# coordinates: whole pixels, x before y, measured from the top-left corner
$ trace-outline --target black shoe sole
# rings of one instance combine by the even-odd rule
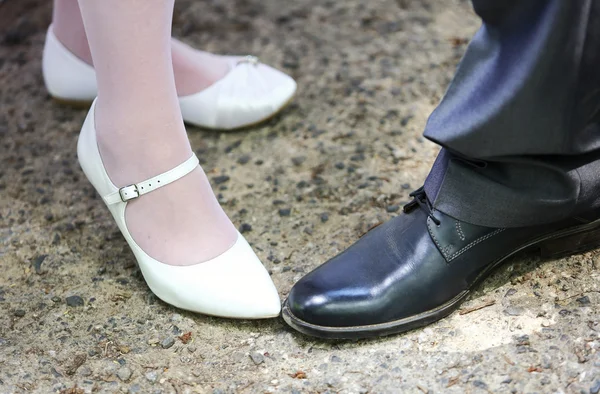
[[[533,240],[517,248],[495,262],[485,269],[468,289],[462,292],[452,299],[436,308],[420,314],[389,322],[362,326],[339,327],[319,326],[302,320],[294,315],[289,307],[287,298],[283,306],[282,316],[286,323],[296,330],[307,335],[327,339],[363,339],[397,334],[428,325],[441,319],[453,313],[471,292],[478,285],[490,275],[492,271],[507,260],[520,252],[534,248],[538,249],[543,258],[557,258],[562,256],[575,254],[600,247],[600,219],[591,223],[555,232]]]

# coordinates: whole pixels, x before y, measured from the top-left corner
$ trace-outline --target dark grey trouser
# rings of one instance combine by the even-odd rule
[[[443,147],[425,184],[425,190],[437,209],[469,223],[494,227],[511,227],[541,224],[558,220],[600,205],[600,0],[473,0],[474,8],[484,23],[474,37],[443,100],[429,118],[424,135]]]

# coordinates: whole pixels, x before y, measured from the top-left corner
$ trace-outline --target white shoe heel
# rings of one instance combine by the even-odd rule
[[[174,169],[142,182],[119,188],[112,183],[104,167],[97,145],[94,116],[95,105],[93,103],[81,131],[78,142],[78,156],[81,167],[89,180],[102,197],[134,254],[149,288],[163,301],[179,308],[210,315],[233,318],[256,319],[274,317],[279,314],[281,305],[278,293],[268,273],[243,236],[238,233],[238,239],[232,247],[220,255],[206,262],[187,266],[174,266],[162,263],[154,259],[144,252],[134,240],[128,230],[125,218],[125,212],[128,201],[142,196],[179,179],[194,170],[198,165],[198,160],[195,155]]]
[[[274,116],[290,102],[296,92],[297,84],[293,79],[284,73],[260,62],[253,56],[247,56],[239,60],[233,60],[231,71],[221,79],[205,89],[195,94],[178,97],[183,118],[186,123],[205,128],[217,130],[228,130],[246,127],[257,124]],[[55,36],[50,25],[47,33],[42,62],[43,77],[50,95],[59,101],[76,104],[89,104],[97,96],[97,86],[95,70],[68,50]]]

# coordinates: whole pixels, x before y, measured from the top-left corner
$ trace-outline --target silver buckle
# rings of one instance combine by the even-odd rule
[[[252,65],[256,66],[259,64],[259,60],[258,57],[251,55],[247,55],[241,58],[237,63],[237,65],[245,63],[248,63]]]
[[[119,194],[122,201],[125,202],[139,197],[139,192],[138,188],[136,184],[131,184],[133,185],[126,186],[119,189]]]

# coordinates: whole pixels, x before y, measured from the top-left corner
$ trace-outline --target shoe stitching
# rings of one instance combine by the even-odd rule
[[[462,230],[461,223],[458,221],[456,221],[455,224],[456,229],[460,239],[463,241],[465,241],[466,238],[463,231]]]
[[[479,243],[496,235],[505,230],[505,228],[499,228],[501,229],[497,229],[491,233],[481,237],[464,247],[460,250],[456,252],[448,258],[448,262],[449,262],[453,260],[460,255]]]
[[[442,251],[444,255],[446,255],[450,253],[453,247],[452,243],[451,245],[450,243],[449,245],[445,246]]]
[[[428,217],[426,222],[429,230],[429,233],[432,238],[437,246],[440,252],[444,257],[447,261],[447,258],[448,260],[447,253],[445,253],[445,248],[442,247],[435,236],[433,231],[431,227],[431,219],[429,218]]]

